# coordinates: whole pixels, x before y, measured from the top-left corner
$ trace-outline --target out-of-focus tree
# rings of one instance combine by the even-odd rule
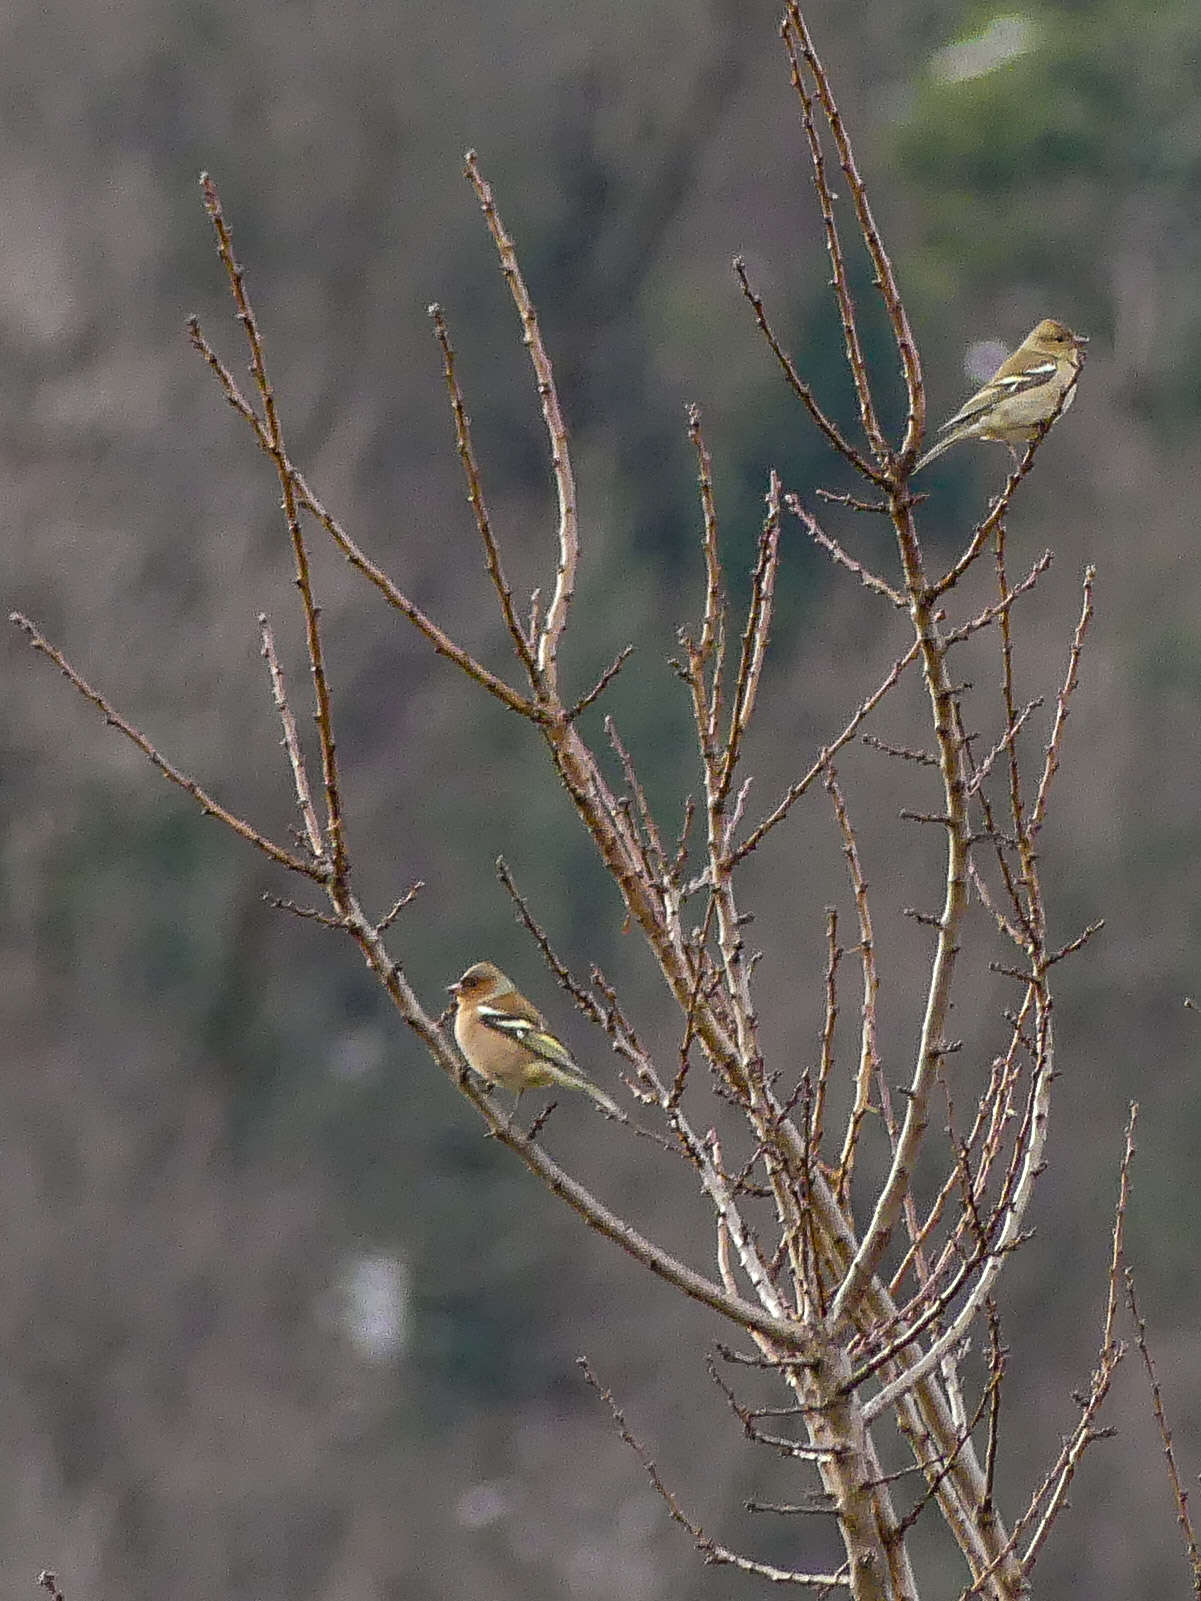
[[[675,793],[687,718],[668,670],[695,513],[683,402],[704,402],[734,601],[745,602],[766,462],[792,483],[837,482],[746,329],[728,258],[744,250],[786,337],[845,428],[856,413],[824,307],[826,269],[769,38],[777,6],[616,6],[299,6],[282,15],[218,0],[182,11],[146,1],[13,0],[1,18],[1,461],[8,521],[0,583],[225,799],[285,826],[269,707],[253,692],[253,615],[289,578],[260,462],[230,450],[233,427],[178,351],[183,313],[220,314],[190,182],[212,165],[240,222],[296,447],[328,498],[437,615],[498,661],[505,642],[480,590],[446,554],[468,532],[422,308],[435,293],[453,316],[497,515],[524,583],[524,541],[546,513],[540,439],[487,254],[450,176],[465,143],[479,142],[503,193],[565,382],[573,450],[595,535],[583,578],[602,597],[623,583],[622,636],[639,639],[640,673],[619,676],[609,699],[657,804]],[[27,1271],[0,1319],[8,1392],[0,1448],[24,1470],[0,1542],[21,1572],[56,1559],[93,1595],[106,1587],[266,1593],[419,1583],[423,1595],[562,1593],[564,1583],[679,1597],[678,1546],[614,1449],[606,1453],[569,1373],[582,1330],[670,1464],[707,1454],[716,1417],[664,1401],[672,1355],[704,1322],[579,1241],[398,1044],[367,974],[261,907],[271,886],[64,704],[57,684],[10,656],[3,711],[2,1127]],[[1059,556],[1024,610],[1030,689],[1054,682],[1082,565],[1100,559],[1100,609],[1059,794],[1069,827],[1044,835],[1041,864],[1066,928],[1108,916],[1106,938],[1060,980],[1061,1118],[1041,1213],[1073,1259],[1097,1250],[1113,1179],[1098,1155],[1136,1092],[1148,1147],[1129,1227],[1170,1334],[1163,1347],[1178,1389],[1194,1374],[1196,1193],[1179,1185],[1201,1108],[1194,1019],[1180,1006],[1201,964],[1201,823],[1197,822],[1195,448],[1168,413],[1140,424],[1137,342],[1104,285],[1114,260],[1107,145],[1136,149],[1174,98],[1191,20],[1148,7],[1134,17],[1071,10],[1068,47],[1132,61],[1146,95],[1088,102],[1101,131],[1079,145],[1078,195],[1034,271],[973,277],[970,230],[947,229],[938,258],[919,254],[936,177],[903,166],[875,195],[921,335],[935,411],[962,397],[961,346],[1015,338],[1048,308],[1093,332],[1088,384],[1025,491],[1015,545]],[[420,872],[471,919],[426,928],[412,967],[423,988],[513,938],[509,908],[487,874],[503,848],[573,963],[599,957],[633,998],[655,1049],[674,1046],[574,820],[555,791],[523,783],[533,752],[503,713],[449,696],[440,666],[363,604],[353,577],[327,562],[322,587],[361,856],[402,881]],[[793,543],[780,571],[764,740],[749,742],[761,794],[789,783],[796,749],[819,748],[849,700],[868,692],[881,623]],[[817,16],[873,172],[883,172],[963,8],[826,6]],[[1043,1379],[1012,1399],[1011,1497],[1067,1426],[1066,1393],[1089,1359],[1095,1274],[1052,1275],[1035,1249],[1010,1264],[1013,1347],[1038,1344]],[[1133,1409],[1089,1471],[1096,1502],[1130,1512],[1045,1557],[1046,1587],[1101,1583],[1115,1597],[1168,1591],[1176,1563]],[[702,151],[623,304],[592,335],[589,297],[623,250],[701,89],[725,68]],[[825,957],[783,874],[748,863],[758,934],[809,976]],[[948,552],[1002,462],[985,449],[949,457],[925,520],[929,553]],[[1191,255],[1185,190],[1134,234],[1129,285]],[[1191,282],[1180,272],[1148,353],[1192,375]],[[609,659],[613,632],[603,604],[577,608],[579,688]],[[762,1022],[776,1052],[822,1024],[807,981],[783,1018],[768,997]],[[711,1507],[726,1515],[762,1471],[730,1457],[708,1467]],[[875,886],[900,871],[887,818],[856,819]],[[1028,170],[1019,164],[989,210],[1021,246]],[[690,1185],[660,1173],[653,1199],[683,1252]],[[459,738],[481,741],[496,780],[480,798],[462,785]],[[394,1516],[400,1505],[459,1559],[448,1574]],[[843,880],[816,852],[804,861],[816,899],[836,902]],[[621,1192],[641,1195],[635,1152],[604,1152]],[[146,1369],[175,1408],[137,1405],[129,1377]],[[895,951],[898,991],[917,993],[917,941]],[[585,1162],[593,1130],[562,1117],[556,1139]],[[257,1495],[265,1460],[289,1452],[298,1472]],[[892,710],[919,744],[921,705],[902,688]],[[165,1472],[183,1438],[202,1441],[196,1473]],[[867,330],[872,368],[888,386],[889,345]],[[690,1593],[726,1596],[724,1577],[695,1573]],[[612,1566],[612,1506],[628,1541]]]
[[[1112,342],[1115,379],[1132,401],[1172,434],[1190,431],[1201,400],[1197,355],[1201,348],[1201,314],[1192,288],[1201,235],[1196,219],[1201,183],[1201,139],[1197,135],[1195,63],[1201,50],[1201,20],[1194,6],[1028,5],[1008,10],[976,8],[918,72],[898,126],[897,165],[920,194],[921,238],[913,259],[915,289],[928,304],[992,305],[1020,287],[1033,286],[1049,300],[1070,282],[1074,315]]]
[[[965,1594],[1019,1601],[1065,1504],[1125,1350],[1116,1330],[1125,1287],[1147,1357],[1123,1255],[1134,1115],[1126,1137],[1095,1367],[1068,1435],[1015,1514],[1003,1513],[996,1470],[1009,1368],[998,1301],[1002,1273],[1022,1246],[1045,1161],[1057,1062],[1054,991],[1060,962],[1083,951],[1097,927],[1055,937],[1039,861],[1094,607],[1091,568],[1055,695],[1023,699],[1015,640],[1021,604],[1051,567],[1050,552],[1012,575],[1006,527],[1047,433],[1075,395],[1081,343],[1069,335],[1052,385],[1037,365],[1015,379],[1052,397],[1012,438],[1013,469],[952,560],[933,565],[923,546],[911,481],[926,432],[926,395],[917,343],[827,74],[796,0],[788,0],[782,33],[818,203],[856,416],[852,428],[828,411],[781,341],[743,263],[735,266],[755,321],[805,417],[852,475],[858,493],[820,486],[813,501],[787,489],[773,468],[742,621],[730,604],[713,467],[697,413],[688,428],[698,464],[703,590],[699,624],[680,631],[677,661],[696,745],[695,788],[656,806],[612,715],[594,720],[633,649],[627,644],[583,691],[565,687],[587,530],[557,381],[515,249],[473,152],[466,165],[516,311],[535,380],[554,492],[553,578],[524,599],[493,521],[449,328],[440,307],[431,307],[466,491],[512,664],[494,667],[393,580],[319,498],[291,453],[259,326],[215,184],[203,177],[205,203],[250,357],[247,388],[192,317],[190,339],[276,473],[294,569],[316,729],[317,761],[309,760],[269,618],[258,627],[293,790],[296,825],[286,834],[250,821],[165,757],[25,616],[12,616],[36,648],[170,782],[322,904],[272,897],[280,910],[350,938],[403,1021],[495,1138],[556,1198],[660,1281],[742,1332],[749,1349],[718,1348],[710,1376],[748,1438],[786,1460],[788,1499],[747,1505],[821,1531],[783,1541],[788,1559],[746,1555],[705,1529],[665,1482],[601,1380],[585,1369],[656,1492],[711,1565],[865,1601],[913,1601],[921,1588],[911,1531],[936,1510],[969,1576]],[[676,1022],[674,1051],[645,1043],[630,1005],[598,965],[578,980],[502,862],[499,877],[560,987],[622,1062],[624,1108],[598,1093],[607,1118],[694,1179],[712,1222],[716,1271],[697,1270],[662,1228],[662,1212],[607,1197],[548,1152],[545,1108],[527,1131],[470,1073],[398,952],[420,948],[420,925],[462,914],[462,906],[416,882],[383,914],[379,873],[362,867],[353,834],[311,535],[314,526],[415,634],[495,703],[567,794]],[[759,804],[748,761],[762,714],[786,521],[855,581],[881,619],[906,625],[869,672],[873,685],[773,802]],[[524,1052],[534,1082],[577,1072],[566,1050],[495,968],[473,968],[455,988],[458,1038],[471,1066],[490,1079],[489,1053]],[[800,1045],[795,964],[750,943],[747,890],[766,859],[795,882],[797,924],[823,936],[818,1040]],[[895,443],[869,364],[846,242],[865,252],[904,387],[905,414]],[[347,1285],[359,1343],[393,1342],[405,1295],[402,1256],[363,1257]],[[896,570],[855,558],[815,503],[892,531]],[[868,883],[856,814],[864,802],[902,867],[882,894]],[[851,944],[834,905],[821,912],[808,863],[814,851],[845,863]],[[993,711],[961,675],[992,639],[1000,684]],[[832,818],[788,852],[799,802],[824,788]],[[491,763],[460,718],[462,784],[490,785]],[[896,765],[898,777],[846,783],[853,743]],[[771,1050],[760,1009],[773,990],[788,1029],[783,1050]],[[839,1041],[851,961],[859,1022],[849,1049]],[[331,1508],[318,1552],[332,1566],[347,1536]],[[1201,1565],[1174,1463],[1172,1485],[1196,1580]],[[903,1510],[889,1462],[898,1453],[917,1483]],[[886,915],[914,924],[920,939],[880,937]],[[923,744],[899,743],[918,707]],[[496,1329],[493,1346],[520,1350],[520,1334]],[[879,735],[868,731],[896,701],[904,709]],[[537,783],[533,760],[521,764],[523,798]],[[162,983],[177,966],[163,938]],[[893,960],[917,985],[888,981]],[[925,1581],[944,1587],[945,1557]],[[927,904],[898,902],[902,886]]]

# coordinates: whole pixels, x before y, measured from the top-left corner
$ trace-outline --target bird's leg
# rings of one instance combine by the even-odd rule
[[[509,1132],[514,1132],[516,1129],[516,1124],[517,1114],[525,1087],[521,1087],[516,1090],[512,1107],[507,1120],[507,1127]]]

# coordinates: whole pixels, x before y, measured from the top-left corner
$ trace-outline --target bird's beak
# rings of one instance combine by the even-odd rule
[[[1084,346],[1088,344],[1089,340],[1088,336],[1074,335],[1074,341],[1077,346]]]
[[[460,992],[461,986],[459,980],[446,987],[448,992],[449,993],[457,997]]]

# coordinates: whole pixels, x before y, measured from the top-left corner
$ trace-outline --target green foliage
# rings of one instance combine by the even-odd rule
[[[1201,14],[1191,4],[1122,6],[1112,0],[1097,6],[1029,6],[1016,16],[981,10],[917,76],[894,143],[897,169],[914,188],[923,226],[909,273],[927,304],[978,302],[1025,284],[1035,299],[1095,332],[1122,337],[1121,318],[1138,310],[1114,301],[1115,275],[1128,263],[1131,299],[1151,298],[1174,334],[1153,352],[1138,351],[1134,363],[1151,374],[1149,401],[1198,403],[1195,355],[1201,328],[1189,312],[1198,243],[1197,198],[1201,183],[1201,138],[1196,117],[1195,64],[1201,52]],[[988,66],[989,40],[1000,41]]]

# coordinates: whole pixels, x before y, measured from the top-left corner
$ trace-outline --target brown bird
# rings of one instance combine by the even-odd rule
[[[557,1085],[588,1094],[607,1112],[620,1116],[618,1106],[586,1077],[564,1044],[550,1031],[544,1018],[493,962],[476,962],[449,988],[456,998],[454,1036],[469,1065],[486,1081],[514,1091],[518,1097],[527,1089]]]

